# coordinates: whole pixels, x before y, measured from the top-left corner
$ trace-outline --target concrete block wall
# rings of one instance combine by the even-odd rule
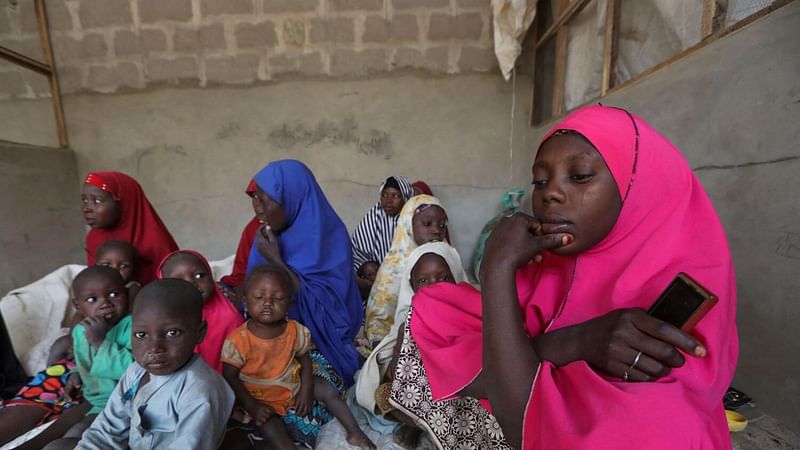
[[[462,0],[46,0],[46,4],[54,51],[64,93],[87,91],[106,93],[135,90],[158,84],[175,84],[195,86],[220,85],[238,85],[275,80],[284,77],[311,76],[356,77],[402,69],[418,69],[437,74],[448,74],[490,71],[496,67],[493,49],[489,1]],[[40,60],[42,54],[32,0],[0,0],[0,44]],[[0,98],[33,98],[50,96],[44,77],[17,68],[8,63],[0,63]]]

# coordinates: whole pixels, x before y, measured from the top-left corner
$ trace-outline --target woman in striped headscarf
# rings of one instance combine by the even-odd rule
[[[351,238],[353,251],[354,270],[357,275],[357,281],[363,298],[368,297],[378,267],[391,247],[400,212],[407,200],[413,196],[413,189],[407,178],[400,176],[391,176],[384,181],[379,189],[380,199],[366,214],[355,230]]]

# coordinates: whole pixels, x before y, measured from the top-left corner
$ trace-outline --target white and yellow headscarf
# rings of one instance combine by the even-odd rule
[[[413,236],[412,219],[422,205],[434,205],[444,208],[439,200],[435,197],[427,195],[419,195],[413,197],[406,202],[399,214],[399,218],[391,248],[385,257],[380,267],[368,299],[366,309],[365,336],[372,347],[383,339],[389,332],[393,324],[401,283],[402,273],[405,268],[409,255],[417,246]]]

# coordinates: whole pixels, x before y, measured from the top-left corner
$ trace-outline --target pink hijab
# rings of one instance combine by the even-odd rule
[[[170,253],[162,260],[157,269],[157,279],[164,278],[162,271],[165,262],[172,256],[178,253],[190,254],[197,258],[204,264],[208,274],[212,279],[213,293],[203,306],[202,311],[202,318],[207,322],[207,332],[202,342],[196,346],[195,352],[199,353],[205,362],[218,373],[222,372],[221,352],[224,341],[229,334],[244,322],[244,318],[224,295],[213,278],[213,272],[206,258],[198,252],[191,250],[181,250]]]
[[[686,357],[686,364],[653,383],[630,383],[598,373],[581,360],[558,368],[546,360],[540,365],[524,417],[523,448],[630,448],[665,449],[686,448],[729,449],[731,445],[721,399],[733,376],[738,354],[738,339],[735,324],[735,276],[725,234],[713,206],[679,150],[643,120],[615,107],[587,106],[571,114],[546,134],[545,140],[558,130],[574,130],[587,138],[602,155],[616,181],[623,200],[623,207],[611,232],[593,248],[575,257],[560,257],[546,253],[542,263],[519,269],[516,280],[527,333],[531,336],[583,322],[619,308],[648,308],[679,271],[684,271],[719,296],[719,302],[691,333],[709,350],[705,358]],[[415,297],[411,327],[412,334],[419,347],[435,399],[449,398],[470,382],[481,368],[481,350],[464,353],[469,348],[481,349],[480,294],[467,287],[441,284],[425,290]],[[448,365],[457,362],[464,371],[455,375]]]

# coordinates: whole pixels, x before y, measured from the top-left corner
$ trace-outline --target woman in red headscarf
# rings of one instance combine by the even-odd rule
[[[144,285],[154,279],[156,267],[166,255],[178,249],[178,246],[144,193],[138,182],[129,176],[119,172],[91,172],[87,176],[81,189],[82,211],[86,222],[91,228],[86,238],[87,265],[95,265],[95,254],[99,246],[108,241],[115,240],[128,242],[136,248],[140,258],[134,279]]]
[[[235,289],[241,286],[245,279],[248,259],[259,227],[264,223],[262,219],[257,214],[250,220],[242,231],[239,245],[236,252],[233,267],[231,274],[225,276],[220,279],[225,288]],[[251,180],[246,188],[245,193],[255,202],[254,195],[257,188],[255,181]],[[255,212],[255,204],[253,208]]]
[[[434,196],[433,192],[427,183],[421,180],[412,183],[413,195],[419,195],[423,194],[427,195]]]

